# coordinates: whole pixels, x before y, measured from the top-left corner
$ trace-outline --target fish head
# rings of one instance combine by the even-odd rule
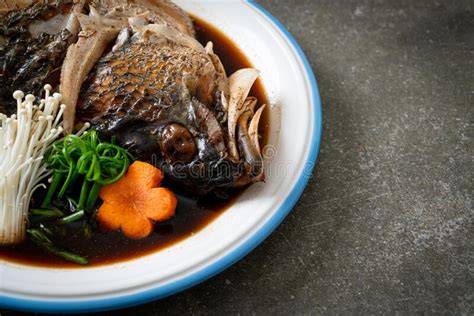
[[[260,151],[254,142],[257,138],[252,133],[252,125],[255,133],[260,115],[253,111],[257,101],[247,95],[259,72],[252,69],[242,70],[228,78],[218,57],[213,53],[212,44],[204,47],[193,37],[162,24],[151,24],[139,19],[129,19],[130,26],[120,32],[112,49],[99,60],[90,73],[81,90],[78,115],[81,120],[91,122],[93,127],[106,136],[113,137],[137,159],[150,162],[165,172],[165,177],[187,191],[201,196],[217,189],[242,186],[263,179]],[[256,123],[251,123],[255,115],[259,116]]]

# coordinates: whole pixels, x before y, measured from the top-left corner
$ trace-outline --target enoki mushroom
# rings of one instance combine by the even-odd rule
[[[17,102],[17,113],[8,117],[0,112],[0,244],[11,244],[18,243],[24,240],[26,236],[28,209],[31,197],[34,191],[40,187],[44,187],[43,180],[50,176],[52,171],[48,169],[43,159],[45,154],[52,144],[63,133],[62,116],[66,106],[60,103],[62,96],[58,93],[51,94],[51,85],[44,85],[45,97],[40,100],[39,104],[35,104],[35,96],[29,94],[25,96],[22,91],[14,91],[13,96]]]

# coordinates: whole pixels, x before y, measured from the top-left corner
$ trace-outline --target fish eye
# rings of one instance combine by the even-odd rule
[[[177,161],[186,163],[192,161],[197,151],[196,145],[192,136],[190,132],[183,125],[176,123],[171,123],[163,129],[161,137],[160,146],[164,156],[168,159],[172,161]]]

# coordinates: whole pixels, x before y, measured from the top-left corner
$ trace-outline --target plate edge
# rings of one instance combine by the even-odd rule
[[[283,34],[286,39],[296,51],[304,66],[304,70],[310,82],[314,113],[314,119],[311,143],[308,158],[303,169],[303,173],[298,180],[287,198],[277,212],[251,237],[227,255],[194,274],[161,287],[147,290],[141,292],[128,295],[92,301],[63,302],[31,300],[17,298],[0,295],[0,307],[4,308],[31,312],[68,313],[104,311],[128,307],[141,304],[172,295],[192,287],[220,273],[244,257],[265,240],[280,224],[293,208],[303,192],[309,180],[305,174],[311,174],[315,166],[319,152],[322,134],[322,106],[318,86],[310,64],[304,52],[290,32],[267,10],[253,0],[248,0],[244,2],[268,19]]]

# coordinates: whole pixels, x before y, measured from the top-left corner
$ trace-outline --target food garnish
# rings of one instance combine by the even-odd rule
[[[100,191],[100,197],[104,202],[99,209],[96,218],[103,228],[110,230],[116,230],[121,229],[124,235],[132,239],[140,239],[149,235],[153,229],[153,221],[163,221],[168,219],[174,215],[177,203],[175,195],[169,190],[159,186],[163,178],[162,172],[155,167],[147,163],[139,161],[135,161],[129,168],[127,174],[120,180],[112,184],[104,186]]]
[[[38,228],[28,230],[31,240],[36,244],[50,253],[71,262],[78,264],[85,265],[89,263],[87,259],[78,255],[72,253],[59,248],[56,246],[54,244],[48,236],[48,235],[53,235],[53,233],[42,225]]]
[[[112,143],[103,142],[99,139],[98,134],[95,130],[83,131],[88,128],[88,123],[76,134],[69,135],[55,142],[47,152],[44,160],[52,174],[48,191],[40,209],[32,208],[29,213],[32,218],[28,231],[30,239],[39,246],[54,255],[61,257],[66,260],[79,264],[88,264],[87,259],[62,249],[53,243],[61,229],[61,226],[83,221],[83,235],[87,237],[96,207],[100,188],[104,185],[112,184],[120,179],[128,169],[130,156],[126,150]],[[53,203],[62,200],[67,200],[69,206],[62,210],[57,208]],[[73,190],[78,187],[81,190]]]
[[[126,150],[112,143],[101,142],[95,130],[85,131],[81,136],[72,134],[59,141],[55,142],[45,158],[48,165],[53,171],[53,177],[45,199],[42,204],[42,208],[48,207],[54,197],[61,199],[64,197],[66,192],[73,186],[80,187],[79,197],[76,201],[79,209],[89,211],[95,206],[101,186],[113,183],[119,180],[125,173],[129,165],[129,155]]]
[[[48,169],[43,157],[52,144],[63,131],[61,119],[66,106],[60,103],[62,95],[55,93],[51,96],[51,85],[44,85],[45,97],[35,104],[35,96],[29,94],[25,96],[22,91],[14,91],[13,96],[17,102],[17,113],[8,117],[4,114],[0,114],[1,125],[0,130],[0,244],[14,244],[23,241],[26,236],[28,209],[33,192],[40,187],[45,187],[42,181],[53,172]]]

